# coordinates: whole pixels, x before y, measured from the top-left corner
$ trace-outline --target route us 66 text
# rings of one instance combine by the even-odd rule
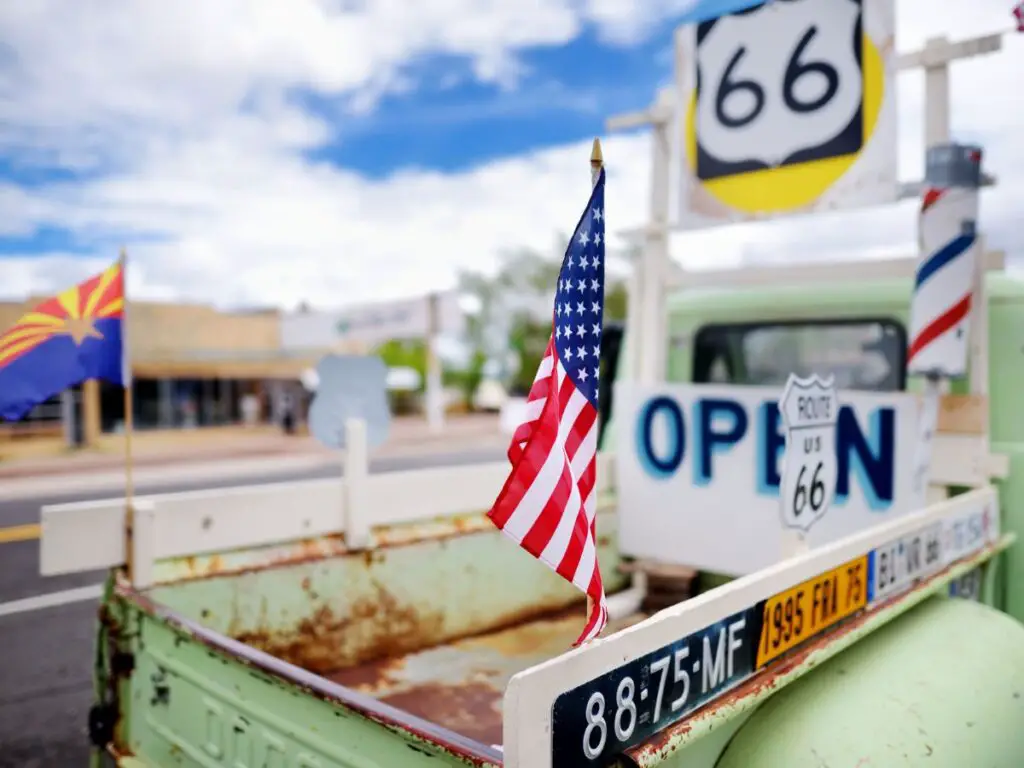
[[[631,661],[600,677],[559,696],[552,710],[552,764],[558,766],[605,766],[624,750],[683,717],[752,673],[760,629],[760,614],[755,610],[747,609],[649,654]]]

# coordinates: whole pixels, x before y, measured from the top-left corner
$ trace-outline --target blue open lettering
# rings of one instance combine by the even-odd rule
[[[771,401],[761,402],[751,420],[745,406],[737,401],[721,398],[701,398],[694,401],[689,419],[693,483],[698,486],[710,485],[715,476],[715,455],[727,453],[745,438],[753,421],[755,448],[754,486],[758,495],[777,496],[780,482],[779,467],[785,443],[777,402]],[[835,504],[842,505],[849,496],[852,477],[860,488],[870,509],[878,511],[885,510],[892,504],[895,484],[895,410],[891,407],[877,407],[869,413],[866,431],[862,429],[851,406],[843,405],[839,412],[836,437],[838,473]],[[636,428],[636,451],[641,464],[649,475],[658,479],[667,479],[676,473],[685,460],[687,444],[687,421],[678,403],[672,397],[661,396],[650,399],[641,409]],[[655,427],[659,422],[666,440],[656,446]]]
[[[712,456],[716,453],[726,452],[746,435],[748,419],[745,409],[736,401],[714,398],[697,400],[694,404],[694,421],[697,425],[694,434],[694,453],[696,457],[693,466],[693,479],[695,484],[701,486],[709,484],[713,476]],[[728,426],[722,428],[723,419]]]

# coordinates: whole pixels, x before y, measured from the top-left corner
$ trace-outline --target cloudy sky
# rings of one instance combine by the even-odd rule
[[[109,263],[124,242],[132,258],[130,288],[135,296],[291,307],[304,300],[323,307],[449,288],[458,268],[489,269],[502,249],[550,247],[557,232],[571,229],[587,194],[589,144],[611,114],[643,108],[671,77],[671,31],[693,0],[346,0],[119,2],[112,0],[34,0],[0,5],[0,296],[16,298],[61,287]],[[1020,73],[1024,71],[1024,36],[1006,36],[1002,53],[953,65],[954,137],[984,144],[987,167],[1002,183],[983,197],[983,225],[992,245],[1024,257],[1021,217],[1024,183]],[[678,235],[672,243],[674,257],[693,267],[790,257],[872,254],[913,249],[913,203],[882,210]],[[897,0],[897,48],[910,51],[935,34],[959,38],[1011,28],[1010,0]],[[638,226],[646,216],[649,145],[646,132],[605,137],[610,229]],[[921,176],[923,74],[899,76],[901,178]]]

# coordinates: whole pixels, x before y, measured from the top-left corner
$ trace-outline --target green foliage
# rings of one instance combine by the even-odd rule
[[[508,252],[500,257],[499,268],[492,277],[478,272],[461,273],[459,284],[461,292],[477,298],[481,312],[468,318],[469,339],[477,355],[486,355],[488,330],[497,326],[503,312],[507,313],[509,330],[508,347],[518,355],[521,363],[518,370],[507,383],[511,394],[525,394],[529,389],[551,333],[550,309],[565,246],[566,239],[561,237],[549,254],[526,249]],[[626,317],[627,292],[624,282],[614,281],[606,285],[605,304],[606,321],[624,322]]]
[[[427,354],[425,342],[421,339],[404,340],[392,339],[382,344],[376,349],[376,353],[382,360],[388,368],[405,367],[416,370],[421,378],[421,391],[425,381],[427,366]]]

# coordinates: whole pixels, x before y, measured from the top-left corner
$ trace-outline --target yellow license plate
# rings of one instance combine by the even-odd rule
[[[862,556],[804,582],[767,600],[764,606],[760,641],[757,657],[757,668],[761,667],[796,646],[865,606],[867,601],[867,556]]]

